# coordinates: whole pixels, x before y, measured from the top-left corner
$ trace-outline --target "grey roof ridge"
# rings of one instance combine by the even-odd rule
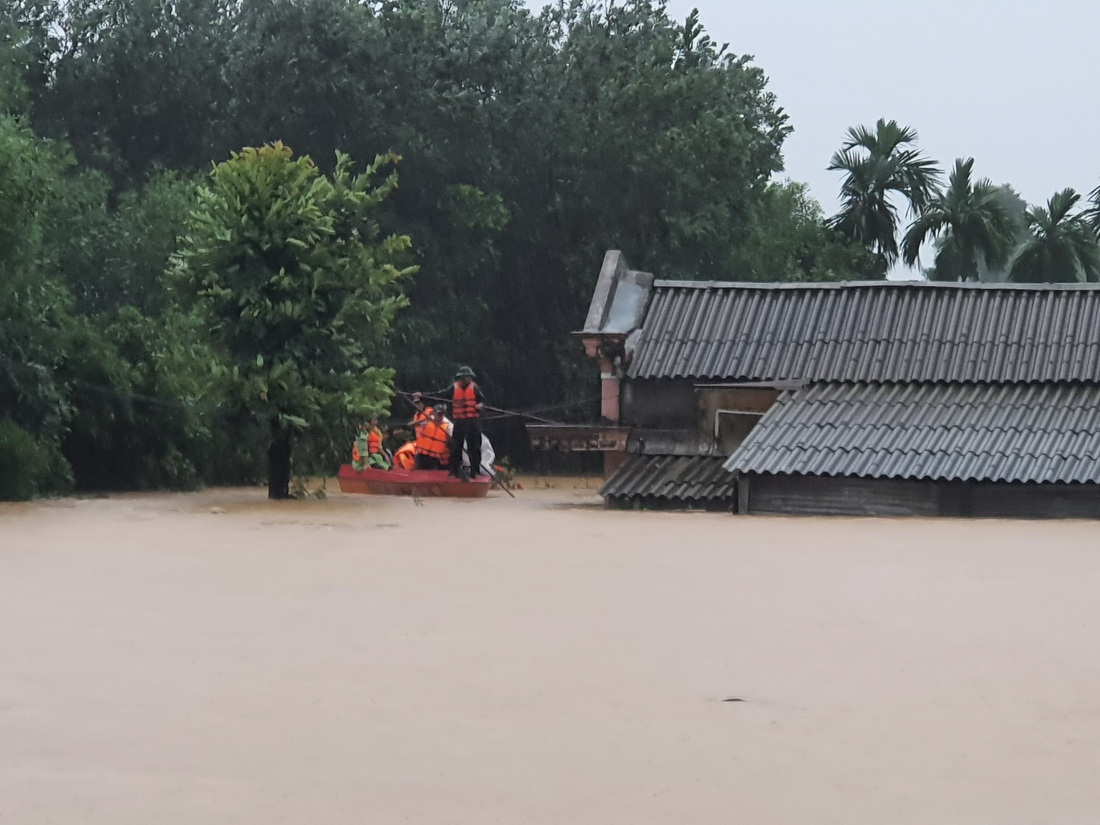
[[[891,480],[992,483],[1020,485],[1050,485],[1081,486],[1098,483],[1094,481],[1076,479],[1060,480],[1025,480],[1021,481],[1004,478],[980,478],[955,474],[948,476],[939,476],[927,473],[916,473],[882,472],[853,474],[833,471],[822,471],[818,472],[781,472],[753,473],[754,475],[784,477],[864,478],[880,480]],[[733,474],[741,471],[729,471]]]
[[[801,391],[813,387],[821,387],[829,385],[842,386],[971,386],[982,387],[1005,386],[1041,386],[1054,385],[1077,386],[1100,386],[1100,377],[1093,379],[1074,377],[1069,378],[989,379],[941,379],[914,378],[900,379],[896,378],[878,379],[794,379],[767,381],[715,383],[708,385],[718,387],[773,388],[785,393]],[[709,386],[700,382],[697,386]]]
[[[1070,378],[987,379],[929,378],[841,379],[832,378],[814,379],[790,379],[770,381],[716,382],[712,384],[696,383],[699,387],[772,388],[782,391],[797,391],[803,389],[828,385],[873,386],[899,385],[930,386],[950,385],[963,386],[1005,386],[1052,385],[1085,386],[1100,385],[1100,377],[1093,379],[1076,377]]]
[[[1100,283],[1006,283],[938,282],[914,280],[860,280],[832,282],[757,282],[751,281],[654,279],[652,288],[731,289],[758,290],[835,290],[872,288],[895,289],[900,288],[1008,291],[1100,291]]]

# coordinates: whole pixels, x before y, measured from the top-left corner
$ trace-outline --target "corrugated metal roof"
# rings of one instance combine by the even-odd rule
[[[866,381],[1021,381],[1100,380],[1100,290],[1092,286],[930,284],[918,282],[818,285],[774,285],[656,281],[641,328],[632,341],[635,350],[628,374],[634,378],[688,378],[739,381],[803,380]]]
[[[653,456],[637,455],[629,458],[599,491],[600,495],[609,498],[659,498],[684,501],[702,501],[731,500],[734,495],[734,477],[723,468],[724,459],[706,456]]]
[[[726,470],[756,473],[1021,482],[1100,482],[1100,385],[1010,384],[822,384],[784,393],[725,464]]]

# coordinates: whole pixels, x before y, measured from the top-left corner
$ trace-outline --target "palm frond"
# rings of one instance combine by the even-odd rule
[[[904,237],[902,245],[902,259],[911,266],[919,260],[920,247],[929,240],[935,240],[937,244],[934,272],[937,279],[977,280],[979,273],[979,265],[982,261],[988,266],[1000,267],[1007,263],[1016,236],[1016,224],[1004,205],[998,189],[985,179],[973,183],[973,158],[956,160],[949,176],[946,189],[930,188],[928,200]]]
[[[1100,244],[1086,212],[1071,212],[1080,200],[1080,195],[1072,189],[1064,189],[1051,197],[1045,207],[1030,207],[1026,213],[1026,219],[1032,233],[1031,237],[1024,243],[1012,264],[1011,279],[1017,281],[1059,282],[1100,281]]]
[[[918,262],[920,249],[927,240],[938,238],[945,228],[945,221],[942,213],[929,211],[921,214],[913,221],[903,237],[901,248],[901,256],[904,263],[911,267]]]
[[[1086,219],[1096,234],[1100,237],[1100,185],[1089,193],[1088,198],[1091,205],[1084,213]]]
[[[892,120],[879,119],[873,128],[861,125],[849,129],[841,149],[832,156],[828,170],[844,172],[844,178],[841,184],[841,210],[828,223],[850,240],[859,242],[891,264],[898,258],[898,215],[892,198],[899,196],[906,202],[909,214],[919,215],[927,203],[938,194],[940,169],[913,146],[917,132]]]
[[[1056,193],[1051,198],[1048,203],[1048,212],[1052,223],[1056,224],[1062,222],[1068,217],[1070,212],[1079,201],[1081,196],[1073,188],[1067,188]]]
[[[909,127],[903,127],[895,120],[887,121],[881,117],[872,129],[862,125],[848,130],[844,148],[861,148],[872,154],[888,155],[896,151],[901,146],[915,143],[918,136],[916,131]]]

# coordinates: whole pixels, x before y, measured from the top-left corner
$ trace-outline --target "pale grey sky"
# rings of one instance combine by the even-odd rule
[[[838,148],[848,127],[886,117],[917,129],[920,147],[947,171],[956,157],[975,157],[975,175],[1010,184],[1030,203],[1043,203],[1056,191],[1070,186],[1085,194],[1100,184],[1100,106],[1096,105],[1100,78],[1097,44],[1100,34],[1100,0],[907,0],[668,0],[669,15],[680,21],[695,7],[708,34],[737,54],[753,54],[795,130],[785,144],[786,177],[805,182],[829,215],[836,210],[840,175],[825,171],[831,154]],[[530,8],[541,8],[541,0],[526,0]]]

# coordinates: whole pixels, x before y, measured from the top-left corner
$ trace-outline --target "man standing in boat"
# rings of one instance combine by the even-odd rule
[[[469,366],[462,366],[456,371],[454,383],[449,387],[426,395],[446,403],[450,409],[450,418],[454,426],[449,465],[449,471],[452,476],[465,478],[462,465],[463,444],[469,457],[469,470],[474,476],[481,475],[481,448],[482,438],[480,424],[481,411],[485,408],[485,399],[479,387],[474,381],[475,373]]]

